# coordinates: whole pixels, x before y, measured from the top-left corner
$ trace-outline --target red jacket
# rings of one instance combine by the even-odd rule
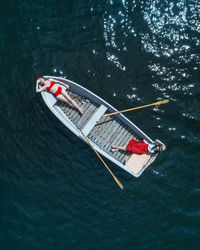
[[[128,144],[126,148],[127,151],[131,153],[141,154],[145,154],[148,153],[148,144],[147,144],[143,141],[136,141],[135,139],[131,139]]]

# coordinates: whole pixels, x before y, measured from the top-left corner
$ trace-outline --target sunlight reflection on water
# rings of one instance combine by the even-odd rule
[[[200,6],[200,2],[196,1],[191,2],[186,8],[185,0],[182,0],[177,3],[170,2],[166,1],[161,1],[147,2],[144,13],[144,20],[146,21],[151,32],[141,34],[143,46],[146,51],[153,54],[157,57],[163,56],[167,57],[171,57],[175,55],[178,57],[173,61],[177,64],[179,60],[181,61],[190,62],[194,57],[199,59],[199,54],[187,54],[187,52],[191,50],[190,32],[192,31],[199,32],[199,14],[198,10]],[[195,35],[192,39],[199,45],[199,40]],[[193,15],[188,16],[188,12],[192,12]]]
[[[126,66],[121,63],[120,60],[121,54],[120,56],[119,52],[127,52],[127,49],[125,41],[126,39],[129,35],[133,36],[137,36],[136,35],[131,18],[129,17],[129,13],[133,11],[136,5],[134,0],[132,3],[127,2],[129,1],[122,0],[122,5],[116,16],[116,13],[112,14],[105,12],[104,17],[104,37],[106,46],[109,51],[107,53],[107,59],[112,62],[120,69],[124,71],[126,70]],[[112,48],[114,52],[115,53],[110,54],[110,48]],[[119,33],[122,36],[119,40]]]
[[[119,52],[127,52],[128,54],[127,48],[124,42],[127,37],[134,37],[139,36],[141,39],[141,44],[146,52],[152,54],[156,57],[162,57],[171,58],[171,62],[175,64],[180,64],[180,62],[195,62],[199,61],[199,53],[187,53],[191,51],[191,39],[190,32],[200,32],[200,16],[199,12],[200,2],[195,0],[186,5],[185,0],[181,0],[177,2],[169,1],[155,1],[147,1],[144,3],[140,3],[141,12],[144,21],[149,27],[143,31],[136,33],[133,19],[132,19],[130,14],[134,12],[135,8],[138,7],[134,0],[131,4],[127,1],[122,1],[122,5],[117,16],[114,14],[105,12],[104,17],[104,37],[106,46],[108,49],[112,48],[114,53],[107,52],[107,59],[115,64],[119,68],[122,70],[126,70],[126,66],[121,63],[121,56]],[[193,43],[197,46],[199,46],[199,41],[197,34],[193,34],[192,39]],[[159,74],[163,74],[163,73],[158,66],[156,72]],[[119,38],[119,32],[124,38]]]

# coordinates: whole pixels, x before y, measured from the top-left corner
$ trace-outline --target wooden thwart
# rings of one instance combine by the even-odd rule
[[[94,127],[96,124],[100,119],[105,112],[106,112],[107,109],[108,108],[103,105],[101,105],[97,111],[95,113],[90,119],[83,129],[82,132],[86,137]]]

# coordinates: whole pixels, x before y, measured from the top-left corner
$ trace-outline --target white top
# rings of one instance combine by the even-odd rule
[[[145,140],[144,141],[147,145],[148,143],[148,149],[149,153],[154,154],[152,153],[156,153],[157,147],[155,147],[155,144],[149,143]]]

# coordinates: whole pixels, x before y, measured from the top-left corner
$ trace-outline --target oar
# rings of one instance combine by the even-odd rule
[[[121,189],[123,189],[123,186],[115,176],[104,161],[97,151],[94,149],[89,140],[84,134],[82,131],[82,134],[85,139],[89,145],[94,151],[99,158],[110,173],[113,177],[114,179]]]
[[[115,112],[103,115],[102,117],[104,117],[111,116],[116,114],[130,111],[143,108],[151,106],[165,104],[169,102],[169,100],[162,100],[164,101],[159,101],[154,103],[142,106],[132,108],[128,109],[127,109],[120,111]]]

